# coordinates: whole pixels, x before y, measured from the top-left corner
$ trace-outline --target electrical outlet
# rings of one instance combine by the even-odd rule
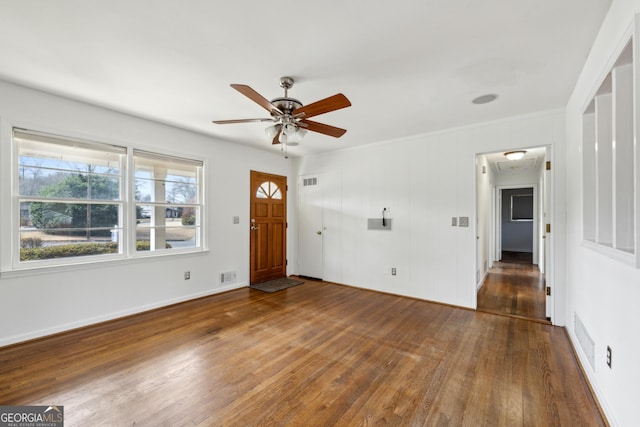
[[[397,272],[396,268],[391,268],[391,275],[395,276]]]
[[[190,271],[185,271],[184,274],[184,280],[189,280],[190,278]]]
[[[610,346],[607,346],[606,359],[606,363],[609,368],[612,368],[612,350]]]

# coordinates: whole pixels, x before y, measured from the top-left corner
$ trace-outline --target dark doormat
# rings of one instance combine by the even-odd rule
[[[270,293],[285,289],[291,287],[299,285],[304,283],[304,281],[295,279],[285,278],[279,278],[273,280],[251,285],[250,288]]]

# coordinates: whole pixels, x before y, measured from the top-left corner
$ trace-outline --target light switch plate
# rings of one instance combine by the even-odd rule
[[[455,226],[453,227],[457,226],[457,217],[452,217],[451,222],[451,226]]]
[[[468,227],[469,225],[469,218],[467,217],[459,217],[459,226],[462,227]]]

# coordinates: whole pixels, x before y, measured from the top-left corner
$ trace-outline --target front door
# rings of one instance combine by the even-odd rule
[[[250,228],[250,283],[254,284],[286,276],[286,230],[287,226],[286,215],[287,177],[251,171]]]

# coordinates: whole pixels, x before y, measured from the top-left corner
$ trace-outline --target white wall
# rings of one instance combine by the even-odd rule
[[[212,138],[36,91],[0,81],[0,200],[10,200],[11,126],[16,126],[165,153],[202,159],[206,162],[205,196],[206,204],[206,239],[209,249],[207,253],[138,260],[130,260],[44,271],[39,274],[19,274],[7,272],[10,254],[10,203],[0,203],[0,257],[3,261],[0,276],[0,346],[13,343],[128,314],[237,287],[247,286],[249,278],[249,176],[251,169],[288,176],[290,188],[296,189],[291,174],[291,161],[277,154],[220,141]],[[295,227],[289,227],[288,240],[290,265],[295,262],[297,252]],[[219,282],[220,272],[237,271],[237,281],[223,288]],[[295,221],[295,194],[290,194],[289,212],[292,216],[290,224]],[[192,279],[184,282],[182,273],[188,269]],[[240,216],[240,224],[232,224],[233,215]]]
[[[325,202],[324,279],[330,281],[472,308],[476,306],[476,154],[545,145],[564,147],[564,115],[560,110],[426,135],[359,148],[306,157],[297,162],[298,174],[322,173]],[[385,206],[393,221],[393,231],[367,231],[366,218],[379,216]],[[450,219],[454,217],[469,216],[470,228],[452,227]],[[560,213],[564,210],[563,191],[559,191],[555,205]],[[397,276],[390,276],[390,267],[397,267]],[[563,233],[563,223],[559,222],[559,233]]]
[[[568,286],[567,315],[567,329],[581,358],[582,363],[611,423],[623,426],[638,425],[640,414],[637,386],[640,382],[640,321],[637,315],[637,307],[640,300],[640,270],[595,251],[582,245],[582,178],[581,149],[582,126],[581,117],[587,102],[611,65],[610,61],[623,40],[625,33],[633,21],[634,15],[640,8],[640,0],[614,0],[576,85],[567,108],[567,204],[567,280]],[[595,343],[595,369],[590,366],[583,354],[574,332],[574,313],[578,314]],[[606,367],[605,358],[607,344],[613,349],[612,368]],[[639,214],[636,210],[636,222]],[[636,171],[640,165],[636,164]]]

